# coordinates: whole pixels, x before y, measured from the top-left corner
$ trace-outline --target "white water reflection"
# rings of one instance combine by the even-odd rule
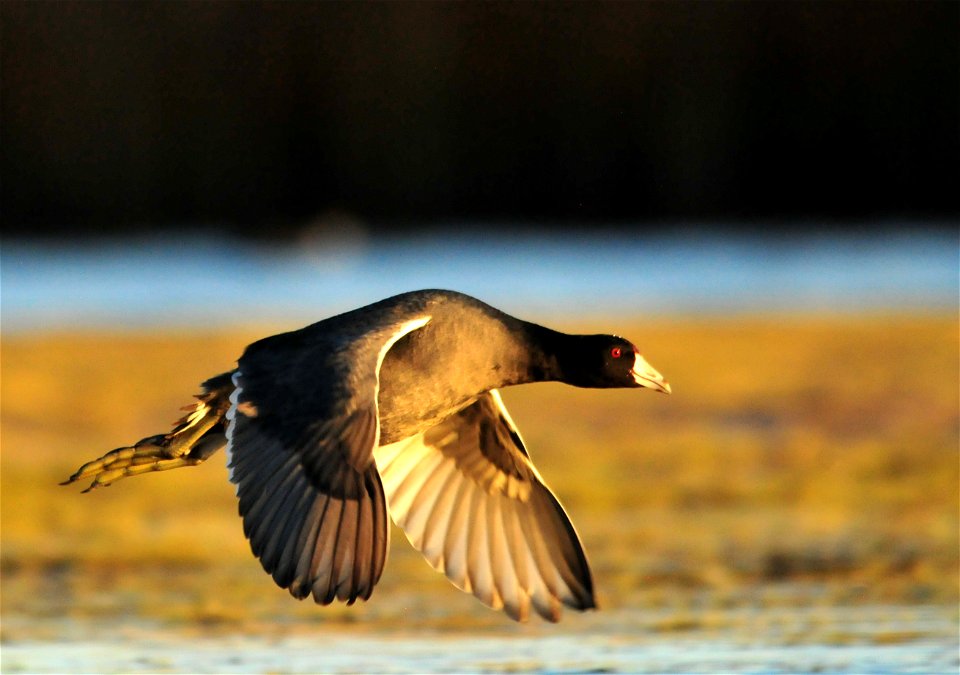
[[[819,619],[819,632],[805,636],[802,632],[786,637],[773,629],[787,621],[796,626],[803,613],[770,611],[749,626],[665,634],[650,633],[638,627],[634,616],[619,617],[625,621],[612,630],[573,633],[563,629],[499,631],[495,634],[416,634],[397,631],[375,636],[363,631],[317,630],[314,634],[275,638],[247,634],[215,637],[179,636],[168,630],[144,632],[129,624],[112,638],[58,642],[26,641],[3,645],[3,672],[202,672],[247,673],[275,672],[384,673],[507,672],[567,673],[612,672],[648,673],[675,672],[694,673],[747,672],[780,673],[819,672],[844,673],[956,673],[959,666],[955,625],[942,608],[867,607],[834,609]],[[906,612],[923,619],[923,633],[914,633],[919,625],[899,617]],[[907,639],[896,638],[898,632],[908,635]]]

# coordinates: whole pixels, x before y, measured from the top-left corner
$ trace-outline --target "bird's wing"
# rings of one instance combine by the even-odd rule
[[[496,390],[488,391],[467,407],[420,435],[377,449],[375,455],[392,517],[430,564],[463,591],[470,592],[491,608],[504,610],[512,619],[526,621],[531,607],[546,620],[558,621],[562,604],[580,610],[596,607],[591,573],[577,533],[563,509],[531,463],[521,439]]]
[[[386,557],[388,534],[383,488],[372,456],[379,439],[377,400],[379,369],[384,356],[397,339],[429,322],[428,315],[373,328],[351,327],[341,332],[306,329],[269,338],[250,346],[240,360],[235,375],[227,428],[230,480],[235,483],[246,536],[265,570],[295,597],[303,598],[312,593],[317,603],[328,604],[336,598],[349,603],[368,598],[380,577]]]

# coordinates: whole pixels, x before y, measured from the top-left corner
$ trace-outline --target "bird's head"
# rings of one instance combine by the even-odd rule
[[[650,388],[663,393],[671,394],[671,388],[660,373],[645,360],[635,345],[622,337],[611,335],[580,336],[573,347],[573,353],[568,353],[564,370],[564,381],[575,386],[595,388],[628,388],[641,387]]]

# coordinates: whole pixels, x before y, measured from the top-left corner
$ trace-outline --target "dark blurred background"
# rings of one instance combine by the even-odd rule
[[[314,3],[292,2],[4,2],[2,12],[2,210],[4,233],[119,233],[204,222],[244,233],[291,230],[326,213],[348,213],[375,228],[427,225],[449,219],[580,224],[621,221],[641,227],[673,220],[744,223],[778,221],[864,226],[886,219],[951,221],[959,214],[960,138],[958,105],[960,4],[953,2]]]

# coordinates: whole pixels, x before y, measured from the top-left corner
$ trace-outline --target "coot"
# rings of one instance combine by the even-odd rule
[[[565,511],[536,470],[497,389],[530,382],[557,381],[580,387],[648,387],[668,394],[671,388],[629,341],[613,335],[569,335],[514,318],[470,296],[442,289],[405,293],[248,346],[234,370],[206,380],[196,403],[170,433],[151,436],[86,464],[63,484],[93,477],[88,491],[123,477],[199,464],[226,445],[231,481],[235,484],[245,533],[265,570],[297,599],[311,595],[320,604],[369,598],[383,570],[388,544],[387,512],[434,567],[460,588],[516,620],[526,620],[532,609],[547,620],[558,621],[562,604],[580,611],[596,607],[591,571],[578,536]]]

